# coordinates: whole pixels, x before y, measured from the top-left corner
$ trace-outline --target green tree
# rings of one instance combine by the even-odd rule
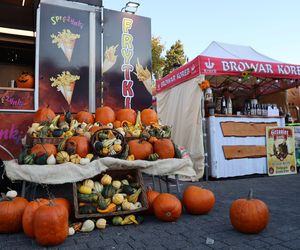
[[[161,44],[161,42],[160,37],[152,37],[151,41],[152,47],[152,71],[156,79],[160,79],[162,77],[165,60],[163,56],[162,57],[162,52],[163,52],[165,48],[163,44]]]
[[[173,70],[175,65],[181,65],[185,63],[186,61],[186,57],[184,51],[183,45],[181,41],[179,40],[177,40],[175,44],[171,46],[171,47],[166,53],[165,66],[163,70],[163,76],[167,75],[168,74]]]

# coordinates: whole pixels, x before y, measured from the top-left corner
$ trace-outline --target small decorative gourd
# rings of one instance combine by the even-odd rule
[[[80,185],[79,192],[82,194],[91,194],[92,193],[92,189],[88,186],[82,185],[81,187]]]
[[[94,181],[90,179],[88,179],[84,181],[83,184],[83,185],[91,188],[92,190],[94,187]]]
[[[90,159],[88,158],[81,158],[80,161],[81,166],[82,165],[86,165],[86,164],[90,163]]]
[[[111,184],[112,180],[112,177],[110,175],[106,174],[101,178],[101,184],[103,185],[107,185]]]
[[[81,159],[81,158],[78,154],[74,154],[70,156],[70,161],[75,164],[79,164]]]
[[[124,198],[124,202],[123,200],[121,207],[122,205],[122,210],[127,211],[129,211],[131,208],[131,203],[127,201],[129,200],[125,199]]]
[[[120,181],[116,180],[115,180],[113,181],[112,182],[112,186],[116,188],[116,189],[120,189],[122,184]]]
[[[69,154],[65,151],[61,151],[57,153],[56,158],[56,162],[60,164],[63,163],[69,162],[70,158]]]
[[[83,232],[90,232],[94,230],[95,226],[95,223],[91,220],[89,219],[85,221],[84,222],[82,226],[80,231]]]
[[[97,181],[95,181],[94,184],[94,191],[97,193],[101,193],[103,189],[103,185],[101,184]]]
[[[48,165],[55,165],[56,163],[56,159],[52,153],[47,159],[47,161],[46,161]]]
[[[159,159],[159,155],[156,153],[152,153],[154,154],[150,154],[148,157],[148,160],[151,161],[155,161]]]
[[[107,221],[105,219],[101,218],[97,220],[96,223],[96,227],[99,229],[105,229],[107,224]]]
[[[124,200],[124,196],[121,194],[115,194],[112,198],[112,202],[116,204],[117,205],[123,204],[122,203]]]
[[[103,191],[102,192],[102,196],[103,194],[104,198],[112,198],[115,194],[116,193],[116,189],[110,184],[108,185],[104,185]]]

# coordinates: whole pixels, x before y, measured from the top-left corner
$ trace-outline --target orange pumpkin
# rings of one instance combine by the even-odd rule
[[[41,123],[47,121],[51,121],[56,116],[52,109],[51,109],[48,107],[43,107],[39,109],[38,110],[34,115],[33,120],[33,122],[37,123]]]
[[[16,83],[18,88],[34,88],[34,79],[33,75],[27,72],[22,72],[20,76],[16,79]]]
[[[29,202],[26,207],[23,214],[22,220],[23,230],[26,235],[30,237],[34,237],[33,224],[33,222],[34,214],[39,207],[44,205],[49,204],[49,200],[45,199],[36,199],[36,200]]]
[[[85,156],[89,153],[90,147],[88,139],[84,136],[73,136],[69,138],[66,143],[68,143],[74,146],[75,150],[75,153],[79,155],[81,157],[87,157]]]
[[[81,111],[79,112],[78,112],[75,118],[77,121],[81,123],[84,122],[88,124],[93,124],[94,122],[94,118],[93,114],[88,112],[89,111]]]
[[[148,142],[143,140],[136,139],[128,142],[129,150],[129,155],[134,155],[135,159],[138,160],[143,160],[147,159],[149,155],[153,153],[153,148],[151,144],[151,143]]]
[[[153,203],[153,208],[155,216],[160,220],[167,221],[172,222],[170,221],[175,221],[181,216],[182,210],[182,206],[180,200],[175,196],[171,194],[167,193],[162,193],[156,197]]]
[[[262,201],[258,199],[253,199],[253,192],[251,189],[249,192],[248,199],[240,199],[236,200],[231,204],[230,211],[230,217],[231,223],[236,230],[244,233],[248,233],[252,234],[261,232],[267,225],[269,221],[269,210],[266,204]]]
[[[121,126],[121,122],[117,120],[116,119],[113,123],[113,127],[116,128],[122,127]]]
[[[209,212],[214,206],[215,202],[215,198],[214,194],[210,190],[198,187],[199,186],[195,186],[191,185],[193,186],[189,186],[184,190],[183,197],[183,204],[188,213],[193,214],[197,214],[197,215],[201,214],[205,214]]]
[[[67,238],[68,234],[68,213],[67,209],[63,206],[54,204],[51,201],[49,205],[40,206],[36,211],[34,215],[33,224],[34,234],[38,243],[44,246],[51,246],[60,244]]]
[[[125,109],[121,109],[117,111],[116,116],[116,120],[120,121],[122,123],[123,121],[127,121],[131,123],[131,124],[135,124],[136,120],[136,115],[137,117],[136,111],[132,109],[128,109],[129,108]]]
[[[109,123],[113,123],[115,121],[116,117],[115,113],[110,107],[106,106],[102,107],[100,107],[96,109],[95,117],[95,121],[100,123],[104,125],[107,125]]]
[[[102,128],[99,126],[94,126],[90,128],[89,131],[90,132],[93,134],[98,130]]]
[[[150,136],[150,139],[149,137],[148,142],[151,142],[149,143],[154,144],[158,139],[158,138],[154,136]]]
[[[142,109],[141,116],[141,120],[142,124],[146,125],[147,126],[152,124],[156,124],[158,123],[158,119],[157,114],[153,109],[144,109],[143,111]]]
[[[158,140],[154,142],[154,153],[156,153],[158,154],[160,159],[174,158],[175,154],[175,151],[174,146],[171,140],[169,139],[165,139],[165,138],[163,139],[158,139]]]
[[[56,205],[60,205],[64,206],[67,210],[69,215],[71,214],[71,207],[70,203],[67,199],[63,198],[56,198],[52,200]]]
[[[156,191],[153,190],[149,187],[146,193],[148,204],[149,206],[147,211],[145,212],[150,215],[153,214],[153,203],[156,197],[157,198],[159,194],[160,196],[160,193]]]
[[[52,153],[55,157],[57,153],[57,149],[55,145],[51,144],[36,144],[32,147],[31,152],[31,153],[35,153],[37,155],[35,156],[40,156],[45,153],[47,153],[49,157]]]
[[[25,209],[28,203],[28,202],[25,198],[21,197],[17,197],[13,199],[4,200],[0,201],[0,233],[14,233],[18,232],[22,230],[22,217]]]

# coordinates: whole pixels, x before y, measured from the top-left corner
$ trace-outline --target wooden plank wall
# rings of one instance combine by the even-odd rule
[[[224,154],[225,159],[229,160],[233,159],[248,158],[253,158],[266,157],[267,153],[266,152],[266,146],[264,145],[237,145],[231,146],[227,145],[229,146],[222,146]]]
[[[222,131],[224,137],[232,137],[230,136],[237,137],[248,137],[246,136],[253,137],[264,137],[265,135],[266,127],[269,126],[277,126],[277,122],[263,123],[265,122],[259,123],[239,122],[222,122],[220,123]]]

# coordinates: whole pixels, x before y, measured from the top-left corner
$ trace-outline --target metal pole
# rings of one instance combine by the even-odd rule
[[[208,181],[208,172],[209,174],[208,167],[209,167],[208,162],[207,145],[207,139],[206,126],[205,109],[204,96],[202,91],[201,100],[201,115],[202,119],[201,119],[203,135],[203,139],[204,155],[204,166],[205,176],[205,180]]]

